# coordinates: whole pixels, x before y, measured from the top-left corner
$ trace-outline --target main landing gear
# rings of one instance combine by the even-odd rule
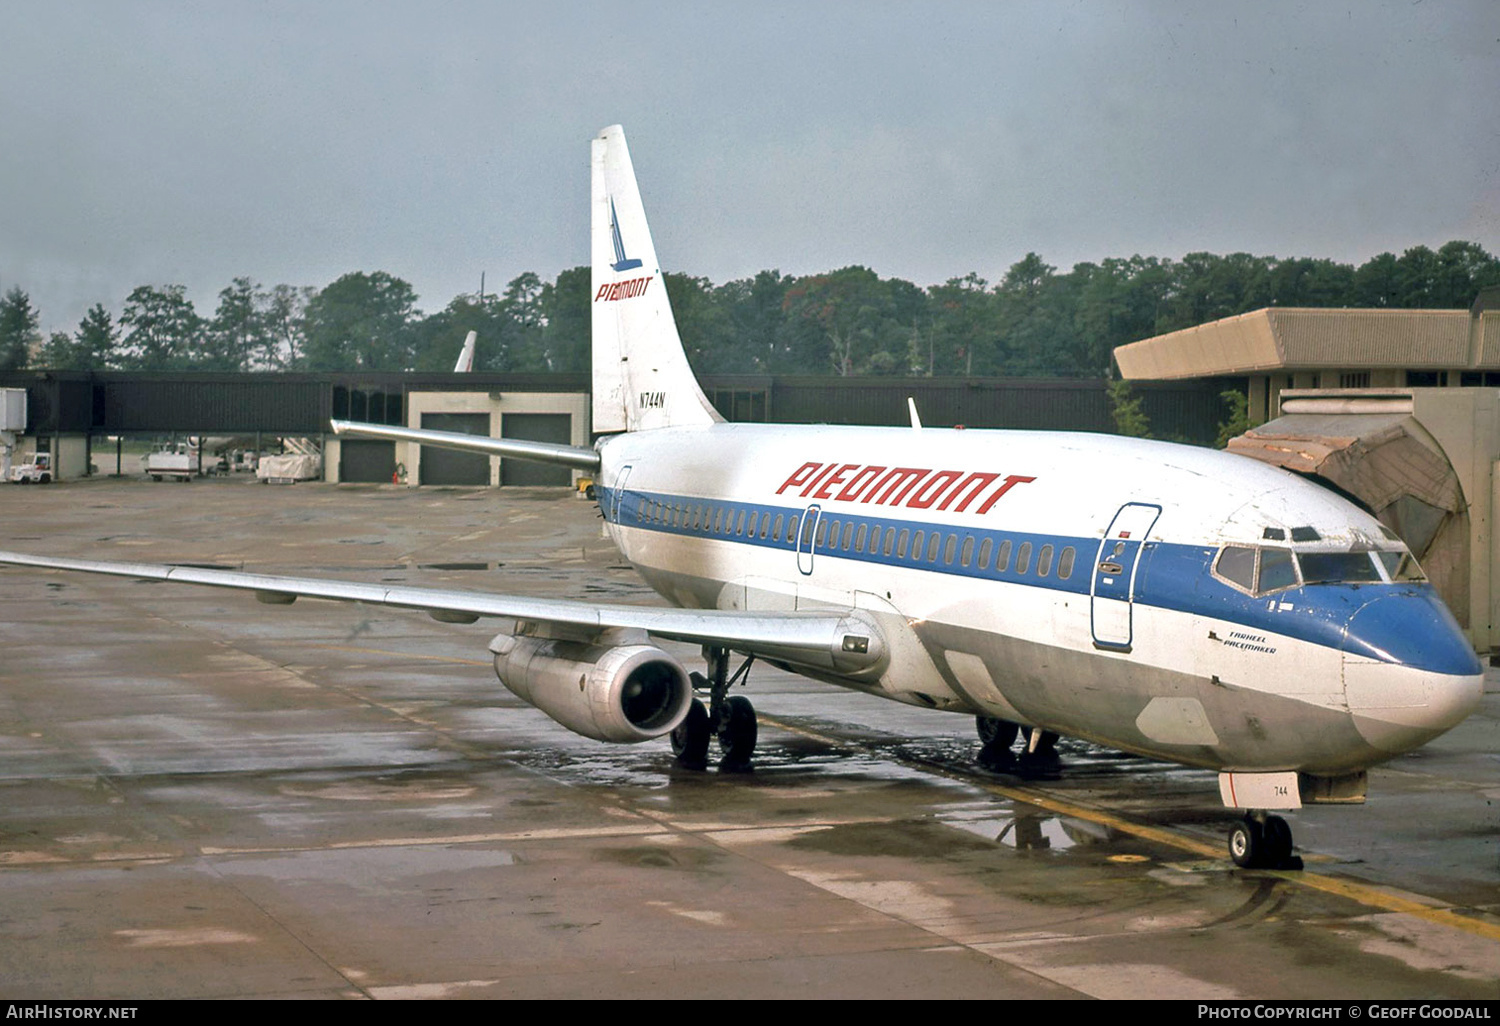
[[[1264,810],[1249,810],[1243,820],[1232,828],[1228,836],[1229,852],[1234,863],[1241,868],[1260,868],[1298,870],[1303,868],[1303,859],[1292,854],[1293,842],[1290,826],[1281,817],[1267,814]]]
[[[1055,762],[1057,758],[1055,747],[1060,735],[1037,728],[1023,728],[1020,724],[990,717],[976,717],[976,728],[982,746],[976,759],[982,767],[997,772],[1003,772],[1015,766],[1019,761],[1012,749],[1019,733],[1024,743],[1019,762],[1035,764]]]
[[[739,695],[729,696],[727,690],[745,676],[755,658],[749,656],[731,678],[728,674],[729,650],[720,647],[704,646],[708,675],[691,672],[690,677],[695,691],[708,690],[710,700],[706,707],[702,700],[695,698],[684,721],[670,736],[672,749],[679,765],[686,769],[706,770],[710,736],[717,737],[720,752],[719,769],[725,772],[748,772],[752,770],[751,760],[758,736],[758,724],[753,706],[747,698]]]

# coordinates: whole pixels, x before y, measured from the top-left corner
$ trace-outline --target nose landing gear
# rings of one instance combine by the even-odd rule
[[[1242,868],[1261,868],[1291,870],[1303,869],[1303,859],[1292,854],[1293,842],[1290,828],[1282,817],[1269,815],[1264,810],[1249,810],[1244,819],[1232,828],[1228,836],[1229,853],[1235,864]]]

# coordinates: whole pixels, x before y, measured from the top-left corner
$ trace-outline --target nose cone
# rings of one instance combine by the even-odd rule
[[[1389,592],[1363,605],[1348,621],[1345,640],[1344,677],[1346,699],[1357,730],[1373,747],[1393,755],[1414,749],[1458,724],[1479,706],[1483,692],[1483,668],[1453,617],[1430,588]]]

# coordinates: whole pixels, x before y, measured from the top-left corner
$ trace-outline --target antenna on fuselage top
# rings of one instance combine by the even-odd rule
[[[913,430],[921,430],[922,426],[917,410],[914,397],[909,396],[907,400],[911,425]]]

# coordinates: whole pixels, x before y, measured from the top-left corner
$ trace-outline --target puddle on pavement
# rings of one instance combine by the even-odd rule
[[[987,839],[992,842],[1021,851],[1058,850],[1109,845],[1125,839],[1127,835],[1090,821],[1026,809],[992,805],[988,807],[976,806],[956,811],[946,810],[937,819],[946,825]]]

